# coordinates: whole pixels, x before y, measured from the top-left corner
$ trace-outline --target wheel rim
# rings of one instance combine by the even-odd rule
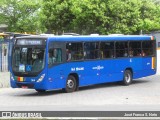
[[[131,77],[129,73],[126,73],[125,78],[125,80],[128,84],[131,80]]]
[[[74,83],[73,80],[69,79],[67,82],[67,87],[71,89],[74,87]]]

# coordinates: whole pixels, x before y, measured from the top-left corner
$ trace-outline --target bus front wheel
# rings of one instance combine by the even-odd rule
[[[132,83],[132,72],[129,70],[125,70],[123,79],[123,83],[124,85],[128,85]]]
[[[67,79],[65,91],[66,92],[68,93],[76,91],[77,83],[76,78],[74,76],[70,75],[69,75]]]

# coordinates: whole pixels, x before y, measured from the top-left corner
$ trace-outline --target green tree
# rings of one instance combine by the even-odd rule
[[[102,27],[102,21],[106,21],[106,16],[104,16],[104,12],[105,8],[104,2],[101,3],[100,0],[91,0],[93,1],[87,0],[83,0],[83,2],[79,0],[55,0],[45,0],[43,6],[42,12],[43,16],[42,23],[45,23],[45,27],[46,27],[49,33],[54,32],[54,33],[58,32],[59,33],[65,32],[69,32],[73,31],[82,34],[96,33],[100,31]]]
[[[35,32],[37,29],[38,21],[37,23],[38,17],[37,15],[40,7],[40,1],[42,0],[35,0],[37,1],[29,0],[1,0],[0,7],[1,14],[2,18],[0,22],[8,25],[8,31],[17,32]]]
[[[46,28],[47,29],[47,33],[54,33],[58,34],[58,33],[60,34],[69,29],[70,29],[71,23],[75,16],[71,13],[70,8],[70,7],[72,4],[73,3],[67,0],[44,0],[43,5],[43,7],[41,13],[41,23],[43,23],[43,24]]]
[[[83,0],[83,2],[79,0],[73,0],[74,5],[70,8],[75,17],[76,16],[73,20],[72,26],[74,26],[73,30],[74,29],[77,32],[83,34],[100,33],[100,34],[103,33],[104,27],[105,29],[104,23],[107,21],[108,17],[109,16],[105,16],[105,3],[103,1],[99,0]]]
[[[43,17],[42,21],[49,32],[55,32],[60,31],[61,34],[64,31],[73,31],[82,34],[86,34],[95,33],[104,34],[119,33],[130,34],[137,33],[140,27],[139,23],[141,22],[141,18],[140,3],[142,3],[137,0],[91,0],[83,0],[83,2],[79,0],[49,0],[45,0],[44,2],[42,11]]]
[[[0,0],[0,23],[4,23],[9,26],[8,31],[27,32],[45,32],[50,33],[61,34],[64,32],[76,32],[82,34],[89,34],[93,33],[106,34],[122,33],[123,34],[139,34],[141,30],[144,32],[148,32],[154,30],[160,30],[160,5],[158,0],[35,0],[37,1],[29,0]]]
[[[151,0],[141,0],[140,6],[139,8],[141,15],[140,13],[140,17],[141,21],[140,19],[138,26],[139,27],[138,29],[143,31],[144,33],[149,32],[155,30],[159,30],[160,28],[160,4],[157,4],[157,1]]]
[[[137,24],[139,23],[140,15],[139,6],[139,2],[136,0],[110,0],[106,1],[106,17],[107,15],[109,19],[108,20],[105,24],[106,24],[107,32],[108,34],[115,33],[132,34],[136,32],[138,27]]]

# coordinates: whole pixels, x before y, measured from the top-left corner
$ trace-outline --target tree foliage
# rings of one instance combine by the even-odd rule
[[[156,2],[152,0],[82,0],[84,1],[78,0],[49,0],[45,0],[43,5],[43,9],[42,11],[44,16],[43,23],[46,21],[45,27],[51,32],[57,32],[57,31],[61,32],[66,31],[64,32],[73,31],[82,34],[98,33],[103,34],[119,33],[128,34],[139,34],[140,31],[148,32],[153,30],[157,30],[160,29],[160,16],[159,18],[160,12],[159,13],[160,7],[156,0]]]
[[[1,0],[1,4],[0,9],[2,18],[0,22],[8,25],[8,29],[9,31],[24,32],[31,32],[36,31],[37,23],[37,13],[40,6],[39,7],[38,1],[26,0]]]
[[[153,30],[160,30],[160,4],[158,0],[35,0],[37,1],[29,0],[0,0],[4,2],[3,3],[0,8],[0,16],[1,14],[0,22],[2,21],[9,26],[9,30],[16,31],[34,31],[61,34],[64,32],[75,32],[81,34],[89,34],[93,33],[106,34],[122,33],[123,34],[138,34],[142,31],[145,32],[149,32]]]

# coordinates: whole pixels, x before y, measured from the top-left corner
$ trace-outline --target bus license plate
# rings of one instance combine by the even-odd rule
[[[22,86],[22,88],[27,89],[29,87],[27,86]]]

